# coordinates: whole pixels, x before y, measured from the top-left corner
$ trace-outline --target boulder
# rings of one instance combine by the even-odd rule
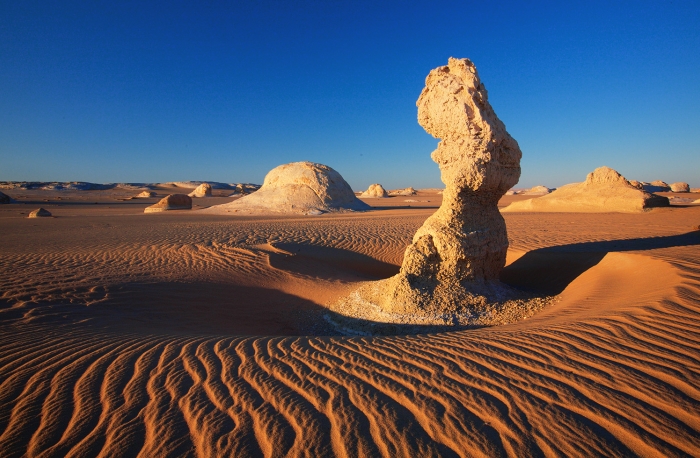
[[[521,195],[544,195],[548,194],[552,191],[551,190],[544,186],[540,185],[532,188],[526,191],[521,193]]]
[[[202,183],[190,193],[188,195],[191,197],[203,198],[204,197],[212,197],[212,186],[207,183]]]
[[[638,189],[633,186],[621,175],[616,171],[607,167],[601,167],[588,174],[585,182],[566,185],[543,197],[512,203],[500,211],[507,212],[616,212],[631,213],[642,212],[654,207],[669,206],[669,201],[666,197],[654,195]]]
[[[152,191],[144,191],[135,196],[135,198],[149,198],[156,197],[156,193]]]
[[[43,208],[39,208],[29,213],[28,218],[52,217],[52,214],[47,210]]]
[[[144,209],[144,213],[160,212],[174,210],[186,210],[192,208],[192,199],[188,195],[182,194],[172,194],[165,197],[155,204]]]
[[[11,198],[7,195],[1,192],[0,193],[0,204],[8,204],[11,202]]]
[[[671,192],[682,193],[686,193],[690,192],[690,188],[688,183],[682,182],[675,182],[677,183],[672,183],[670,186]]]
[[[368,187],[368,189],[361,194],[360,197],[375,198],[383,198],[388,197],[387,191],[383,188],[381,184],[373,184]]]
[[[202,211],[207,213],[224,214],[235,212],[260,213],[290,213],[315,215],[327,212],[358,211],[369,210],[371,207],[357,198],[348,184],[337,171],[328,166],[310,162],[296,162],[279,166],[270,171],[265,178],[262,187],[258,190],[235,201],[225,204],[213,206]]]

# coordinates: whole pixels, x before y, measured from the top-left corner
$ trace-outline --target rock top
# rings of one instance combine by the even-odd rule
[[[47,210],[43,208],[39,208],[29,213],[28,218],[52,217],[52,214]]]
[[[618,172],[610,168],[603,166],[588,174],[585,182],[571,184],[561,187],[549,194],[539,198],[512,203],[500,211],[507,212],[530,211],[541,212],[616,212],[631,213],[642,212],[654,207],[669,206],[669,200],[665,197],[654,195],[634,187]]]
[[[369,210],[371,207],[357,198],[348,184],[337,171],[326,165],[309,162],[294,162],[276,167],[267,174],[261,188],[255,192],[229,203],[211,207],[202,211],[207,213],[228,214],[235,212],[262,213],[290,213],[315,215],[327,212],[358,211]]]
[[[212,197],[212,186],[207,183],[202,183],[190,193],[188,195],[191,197],[203,198],[204,197]]]
[[[365,192],[361,193],[360,197],[383,198],[388,197],[387,191],[383,188],[381,184],[371,184]]]
[[[160,212],[174,210],[186,210],[192,208],[192,199],[188,195],[182,194],[172,194],[165,197],[155,204],[144,209],[144,213]]]
[[[672,192],[682,193],[686,193],[690,192],[690,188],[688,183],[682,182],[671,183],[670,188]]]

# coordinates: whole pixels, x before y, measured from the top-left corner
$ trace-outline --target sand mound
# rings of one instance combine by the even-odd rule
[[[686,193],[690,192],[690,188],[688,183],[682,182],[671,183],[670,188],[672,192],[682,193]]]
[[[191,197],[203,198],[204,197],[212,197],[212,186],[207,183],[203,183],[198,186],[195,190],[188,194]]]
[[[669,206],[669,202],[666,197],[656,196],[633,187],[624,177],[614,170],[607,167],[600,167],[588,175],[585,182],[566,185],[547,195],[539,198],[512,203],[500,211],[581,212],[625,212],[630,213],[641,212],[653,207]]]
[[[0,204],[8,204],[11,202],[11,198],[7,195],[1,192],[0,193]]]
[[[156,197],[157,194],[155,192],[151,191],[144,191],[135,196],[135,198],[149,198]]]
[[[387,191],[383,188],[381,184],[373,184],[368,187],[368,189],[361,194],[360,197],[377,198],[383,198],[388,197]]]
[[[28,218],[36,218],[47,217],[51,217],[52,215],[49,211],[43,208],[39,208],[31,212],[28,216]]]
[[[388,191],[390,192],[387,193],[391,196],[412,196],[417,194],[416,190],[411,187],[407,187],[409,188]]]
[[[144,209],[144,213],[160,212],[174,210],[184,210],[192,208],[192,199],[188,195],[180,194],[173,194],[165,197],[155,204]]]
[[[526,195],[544,195],[548,194],[552,192],[549,188],[545,187],[546,186],[539,185],[521,193],[519,194]]]
[[[278,166],[268,173],[261,188],[257,191],[233,202],[208,208],[202,211],[207,213],[224,214],[233,212],[266,213],[276,213],[319,214],[327,212],[350,211],[360,211],[370,209],[368,205],[358,199],[350,187],[340,174],[330,167],[320,164],[309,162],[296,162]]]

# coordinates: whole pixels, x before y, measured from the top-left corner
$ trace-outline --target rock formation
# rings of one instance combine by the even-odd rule
[[[204,197],[212,197],[212,186],[207,183],[202,183],[190,193],[188,195],[191,197],[203,198]]]
[[[524,195],[545,195],[550,193],[551,191],[550,189],[544,186],[540,185],[539,185],[521,193],[519,194]]]
[[[182,194],[172,194],[165,197],[155,204],[144,209],[144,213],[160,212],[174,210],[186,210],[192,208],[192,199],[188,195]]]
[[[39,208],[29,213],[28,218],[36,218],[47,217],[51,217],[52,215],[49,211],[43,208]]]
[[[387,193],[391,196],[411,196],[416,195],[416,191],[413,187],[408,187],[408,188],[396,190],[392,190]]]
[[[156,193],[152,191],[144,191],[135,196],[135,198],[149,198],[156,197]]]
[[[654,207],[669,206],[669,201],[666,197],[658,196],[640,190],[631,185],[625,178],[613,169],[606,167],[601,167],[588,174],[585,182],[571,184],[561,187],[549,194],[540,198],[521,201],[513,203],[500,211],[507,212],[531,211],[548,212],[620,212],[629,213],[642,212]]]
[[[8,204],[11,202],[11,198],[7,195],[1,192],[0,193],[0,204]]]
[[[351,211],[360,211],[370,209],[368,205],[358,199],[350,187],[340,174],[330,167],[320,164],[309,162],[296,162],[278,166],[268,173],[261,188],[253,193],[229,203],[211,207],[202,211],[207,213],[226,214],[234,212],[267,213],[291,213],[316,215],[326,212]]]
[[[651,193],[660,192],[670,192],[671,190],[670,186],[666,183],[660,180],[657,180],[650,183],[642,182],[644,191]]]
[[[688,183],[682,182],[671,183],[670,188],[672,192],[682,193],[686,193],[690,192],[690,188]]]
[[[419,123],[428,133],[441,140],[431,157],[440,167],[442,181],[446,185],[441,206],[418,230],[406,250],[399,274],[358,291],[352,297],[361,298],[366,308],[377,307],[384,313],[382,320],[450,322],[458,319],[454,314],[471,317],[473,313],[484,313],[490,302],[504,300],[509,290],[499,282],[499,275],[505,264],[508,241],[505,223],[497,207],[498,200],[519,180],[521,152],[517,143],[508,133],[488,102],[486,89],[481,82],[474,64],[470,60],[449,58],[448,65],[432,70],[426,79],[426,85],[417,102]]]
[[[387,191],[383,188],[381,184],[373,184],[368,187],[368,189],[361,194],[360,197],[377,198],[383,198],[388,197]]]
[[[644,185],[649,183],[640,182],[636,180],[629,180],[629,184],[634,187],[640,190],[644,190]]]

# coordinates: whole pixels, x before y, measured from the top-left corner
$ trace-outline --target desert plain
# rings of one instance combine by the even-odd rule
[[[8,456],[699,456],[700,435],[700,205],[690,203],[689,193],[663,193],[672,205],[639,213],[570,213],[504,212],[509,244],[503,283],[553,300],[527,318],[509,324],[471,328],[396,326],[378,336],[337,326],[330,306],[362,284],[396,275],[416,229],[442,204],[441,189],[420,190],[414,195],[362,199],[371,207],[369,211],[304,215],[211,214],[199,210],[240,199],[229,191],[214,189],[212,197],[193,198],[193,209],[144,214],[144,208],[181,189],[171,185],[152,185],[153,197],[129,199],[143,190],[116,188],[99,190],[3,189],[14,201],[0,206],[0,293],[0,452]],[[500,209],[512,202],[541,196],[506,195],[498,203]],[[50,218],[26,218],[40,206],[52,213]]]

